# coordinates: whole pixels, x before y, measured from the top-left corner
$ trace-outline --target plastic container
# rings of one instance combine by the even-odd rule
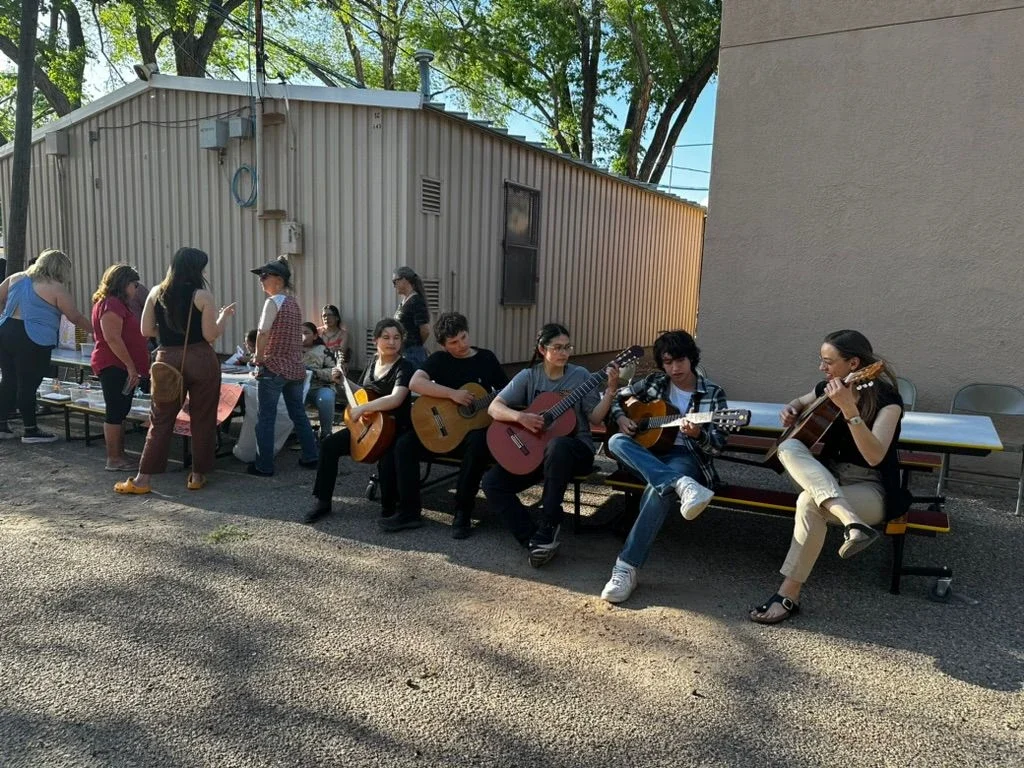
[[[82,343],[80,346],[80,356],[85,359],[90,359],[93,351],[95,348],[95,343]]]

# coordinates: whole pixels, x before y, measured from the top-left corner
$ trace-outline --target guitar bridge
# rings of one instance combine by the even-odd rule
[[[442,436],[447,437],[448,433],[442,417],[436,406],[432,406],[431,409],[432,416],[438,431]]]
[[[507,434],[512,442],[521,453],[525,456],[529,455],[530,452],[528,448],[518,435],[516,434],[512,428],[507,428]]]

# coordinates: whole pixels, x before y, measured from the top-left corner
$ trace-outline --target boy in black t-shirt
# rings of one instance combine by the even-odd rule
[[[462,387],[469,383],[479,384],[486,392],[500,391],[509,381],[493,352],[470,345],[467,319],[459,312],[441,314],[434,327],[435,338],[443,350],[432,354],[414,375],[410,383],[410,390],[415,394],[450,400],[459,406],[469,406],[475,397]],[[471,535],[471,514],[483,474],[493,461],[486,442],[486,427],[469,431],[458,447],[446,455],[462,458],[456,489],[455,514],[452,529],[452,538],[463,539]],[[402,485],[403,497],[409,499],[410,504],[419,505],[419,461],[434,456],[422,444],[413,430],[398,437],[395,447],[395,455],[398,468],[398,482]]]

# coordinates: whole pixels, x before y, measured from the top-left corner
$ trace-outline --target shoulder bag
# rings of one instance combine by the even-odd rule
[[[151,399],[154,403],[161,404],[182,403],[184,398],[184,391],[183,371],[189,339],[192,316],[194,308],[194,293],[190,300],[188,317],[181,362],[181,366],[177,368],[167,363],[160,361],[153,363],[150,368],[151,386]]]

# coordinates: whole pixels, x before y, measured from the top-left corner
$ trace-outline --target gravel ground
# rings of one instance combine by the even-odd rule
[[[482,521],[471,540],[450,539],[447,488],[427,493],[425,528],[387,536],[377,529],[378,508],[363,497],[369,468],[347,464],[339,486],[341,512],[314,529],[297,524],[310,502],[311,473],[295,467],[298,453],[284,450],[274,479],[251,478],[228,456],[203,492],[187,492],[180,470],[158,478],[149,497],[116,497],[109,488],[118,477],[103,471],[103,448],[79,443],[27,446],[0,442],[0,765],[9,766],[988,766],[1024,765],[1024,674],[1020,553],[1024,544],[1024,519],[1012,517],[1012,492],[956,486],[949,502],[954,534],[908,541],[908,561],[954,567],[956,599],[944,605],[927,600],[928,579],[906,577],[902,596],[888,594],[889,546],[882,542],[848,563],[838,559],[835,531],[804,595],[801,616],[768,628],[746,621],[746,608],[773,593],[792,524],[782,519],[710,509],[693,524],[674,517],[664,529],[632,599],[620,608],[597,598],[622,541],[612,532],[565,533],[559,558],[537,571],[479,502]],[[615,515],[622,497],[587,494],[588,514]],[[727,465],[727,479],[771,480],[765,471]]]

